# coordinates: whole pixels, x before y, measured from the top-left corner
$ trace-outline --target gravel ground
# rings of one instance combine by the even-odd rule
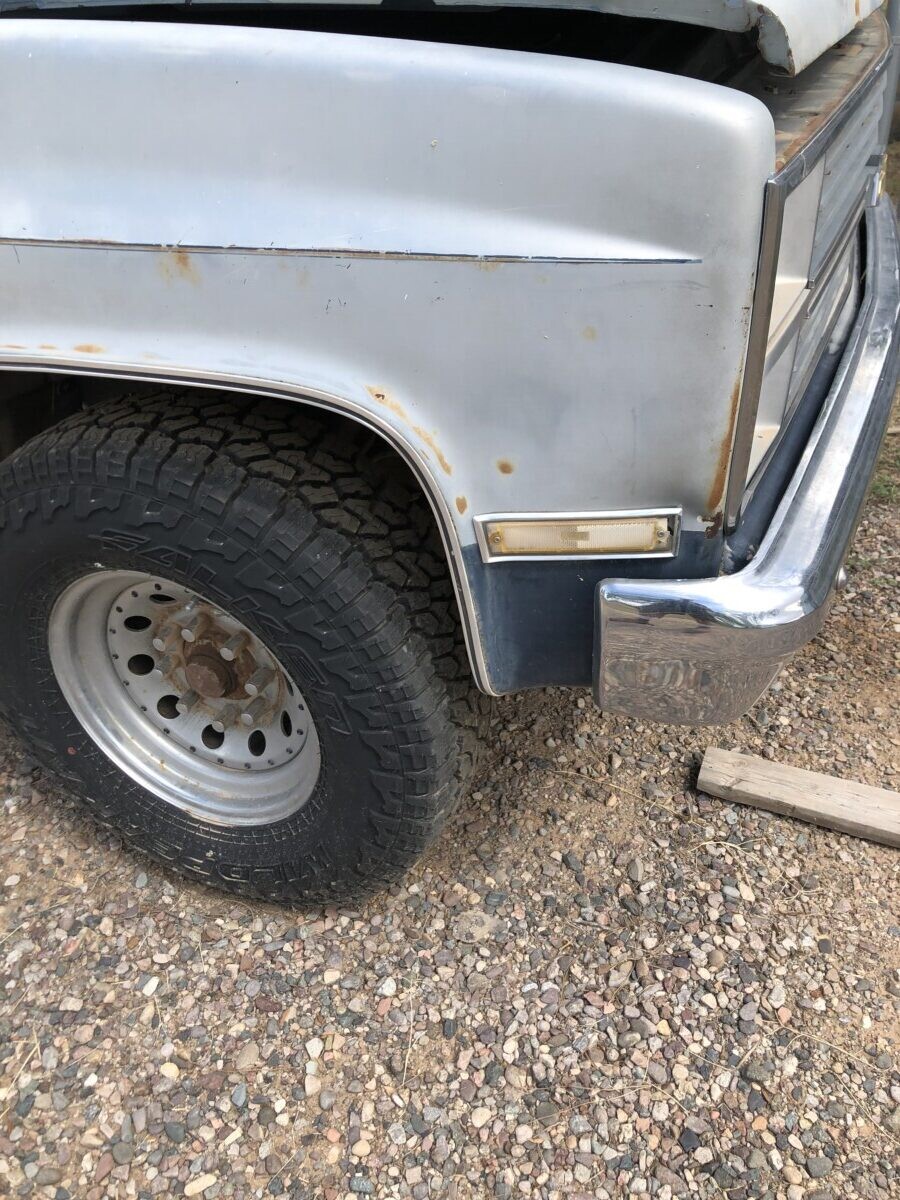
[[[900,1197],[900,859],[898,852],[709,799],[692,788],[702,751],[710,742],[875,784],[900,787],[898,550],[900,543],[900,436],[892,436],[850,561],[850,581],[822,634],[743,721],[708,734],[601,716],[584,695],[560,690],[503,700],[473,793],[435,848],[404,885],[358,911],[293,912],[231,900],[173,878],[97,830],[10,734],[0,734],[0,783],[5,809],[0,874],[0,1195],[78,1198],[182,1196],[344,1200],[344,1196],[481,1198],[768,1197],[790,1200]]]
[[[502,701],[475,790],[437,846],[403,886],[357,911],[294,912],[242,903],[179,881],[99,832],[10,735],[0,741],[5,820],[1,853],[0,1194],[69,1197],[179,1196],[404,1197],[784,1197],[788,1200],[900,1196],[900,924],[897,852],[703,797],[691,787],[708,741],[871,783],[896,786],[900,760],[896,570],[900,528],[894,436],[856,544],[846,590],[821,636],[745,720],[711,735],[602,716],[578,693],[529,694]]]

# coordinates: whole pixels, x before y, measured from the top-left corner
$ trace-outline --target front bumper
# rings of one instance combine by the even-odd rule
[[[660,722],[699,725],[728,723],[746,713],[793,654],[817,633],[826,617],[834,586],[856,527],[891,411],[897,373],[900,267],[897,232],[892,203],[885,197],[867,213],[867,286],[862,306],[839,368],[807,446],[753,561],[733,574],[698,580],[607,580],[596,589],[595,698],[602,709]]]

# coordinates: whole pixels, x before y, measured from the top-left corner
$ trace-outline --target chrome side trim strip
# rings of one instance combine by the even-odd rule
[[[78,375],[136,381],[150,380],[174,386],[190,386],[246,393],[262,397],[288,400],[342,413],[375,432],[390,444],[409,466],[427,498],[439,528],[453,584],[471,667],[478,687],[490,696],[500,695],[491,686],[479,628],[479,622],[462,562],[462,549],[455,526],[439,490],[433,486],[428,466],[411,445],[398,438],[395,430],[371,411],[340,396],[316,390],[307,390],[263,379],[180,369],[175,371],[149,366],[139,370],[130,365],[117,368],[115,364],[91,365],[81,360],[66,358],[33,359],[24,354],[7,353],[0,354],[0,368],[55,374]]]
[[[384,251],[348,248],[307,248],[224,245],[131,243],[89,238],[69,239],[32,238],[0,236],[0,246],[51,248],[58,249],[89,249],[193,255],[198,254],[216,254],[391,261],[409,261],[551,265],[688,265],[701,263],[702,259],[687,257],[568,257],[483,254],[432,253],[410,251]]]
[[[900,250],[892,204],[886,197],[868,215],[867,293],[833,384],[804,453],[754,559],[738,573],[700,580],[609,580],[597,586],[595,692],[600,708],[646,719],[695,725],[727,723],[740,717],[752,706],[789,658],[818,632],[827,614],[831,595],[857,524],[893,404],[900,325]]]
[[[766,187],[760,251],[750,327],[725,502],[724,524],[726,532],[733,530],[738,520],[753,447],[754,433],[764,377],[783,223],[786,192],[775,180],[770,180]]]

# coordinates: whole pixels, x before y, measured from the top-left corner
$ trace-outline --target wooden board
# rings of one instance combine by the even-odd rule
[[[699,790],[726,800],[753,806],[891,846],[900,846],[900,794],[863,784],[778,764],[762,758],[711,748],[706,751],[698,780]]]

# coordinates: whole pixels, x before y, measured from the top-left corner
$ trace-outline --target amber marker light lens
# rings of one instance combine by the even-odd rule
[[[611,556],[672,553],[674,537],[672,517],[654,516],[571,519],[497,520],[485,522],[485,536],[488,550],[491,557],[540,556],[558,555],[571,556]]]

